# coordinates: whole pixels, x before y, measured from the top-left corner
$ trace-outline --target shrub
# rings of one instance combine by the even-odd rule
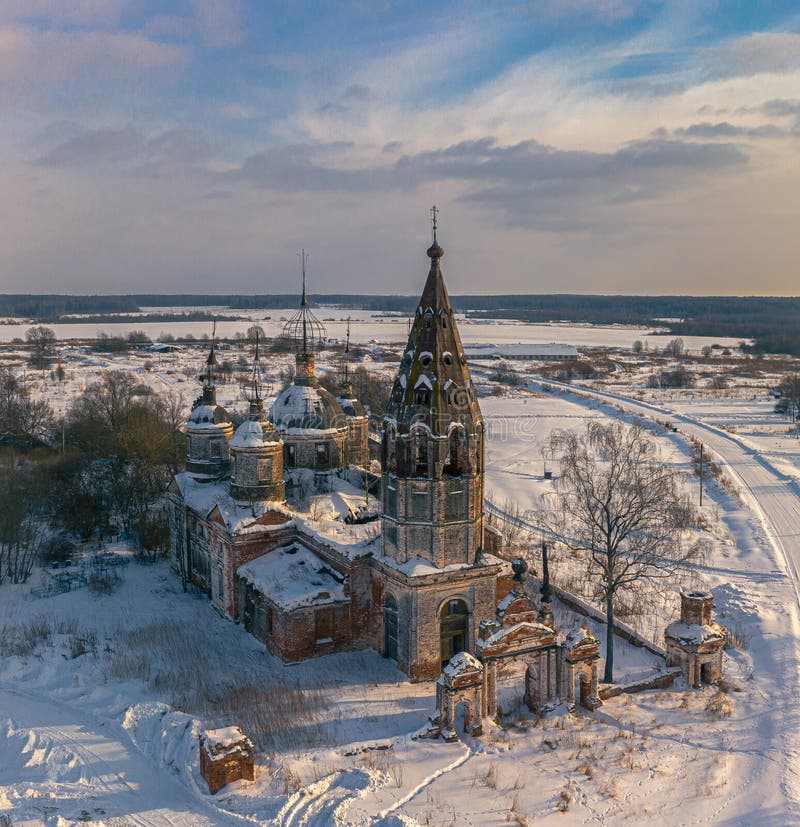
[[[41,614],[30,618],[27,625],[5,626],[0,631],[0,657],[25,656],[32,654],[38,647],[49,643],[52,638],[53,629],[49,619]]]
[[[709,700],[706,706],[706,711],[715,716],[720,717],[725,717],[730,716],[732,709],[732,702],[730,696],[718,689],[713,696]]]
[[[89,575],[87,583],[89,592],[94,596],[99,596],[112,594],[116,591],[123,581],[122,577],[116,570],[100,569],[96,569]]]

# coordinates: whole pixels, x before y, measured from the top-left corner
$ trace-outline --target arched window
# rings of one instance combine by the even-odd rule
[[[384,656],[396,660],[398,656],[398,607],[397,602],[393,595],[386,593],[384,600],[384,605],[383,609],[384,619]]]
[[[396,442],[394,429],[390,424],[384,427],[383,435],[382,456],[382,463],[384,470],[392,471],[396,471]]]
[[[479,424],[476,428],[475,445],[475,465],[476,473],[481,473],[482,467],[482,453],[483,449],[482,442],[482,426]]]
[[[425,407],[429,407],[431,403],[431,393],[430,389],[424,386],[422,386],[414,390],[414,405],[417,405]]]
[[[467,650],[469,642],[468,636],[469,609],[463,599],[450,599],[444,603],[440,611],[440,633],[441,663],[443,667],[452,657],[460,652]]]
[[[453,428],[450,434],[449,441],[449,447],[447,463],[444,469],[444,473],[454,476],[458,476],[464,473],[466,464],[464,455],[465,449],[465,434],[462,428]]]
[[[427,435],[418,430],[414,437],[412,445],[413,458],[414,476],[421,477],[429,477],[429,465],[428,442]]]

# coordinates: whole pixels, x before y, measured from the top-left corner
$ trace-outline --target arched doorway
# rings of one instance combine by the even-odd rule
[[[386,594],[384,601],[384,656],[396,660],[398,656],[398,607],[397,602],[394,596],[390,594]]]
[[[455,655],[462,651],[466,651],[468,646],[468,631],[469,613],[467,605],[463,599],[450,599],[444,603],[440,611],[440,634],[441,662],[443,667]]]

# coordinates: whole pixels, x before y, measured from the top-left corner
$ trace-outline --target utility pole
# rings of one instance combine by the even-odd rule
[[[702,442],[700,444],[699,467],[700,492],[699,501],[700,506],[704,505],[703,504],[703,486],[704,446]]]

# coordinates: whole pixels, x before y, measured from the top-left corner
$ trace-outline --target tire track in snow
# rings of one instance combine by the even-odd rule
[[[417,796],[421,792],[442,776],[453,771],[467,762],[473,755],[472,751],[464,744],[465,752],[451,763],[438,769],[425,778],[408,793],[392,805],[379,813],[376,820],[383,820],[390,814],[396,811]]]
[[[366,771],[354,769],[334,772],[294,793],[276,816],[276,824],[282,827],[330,827],[330,825],[345,825],[343,811],[352,800],[362,797],[374,785],[374,781]]]

